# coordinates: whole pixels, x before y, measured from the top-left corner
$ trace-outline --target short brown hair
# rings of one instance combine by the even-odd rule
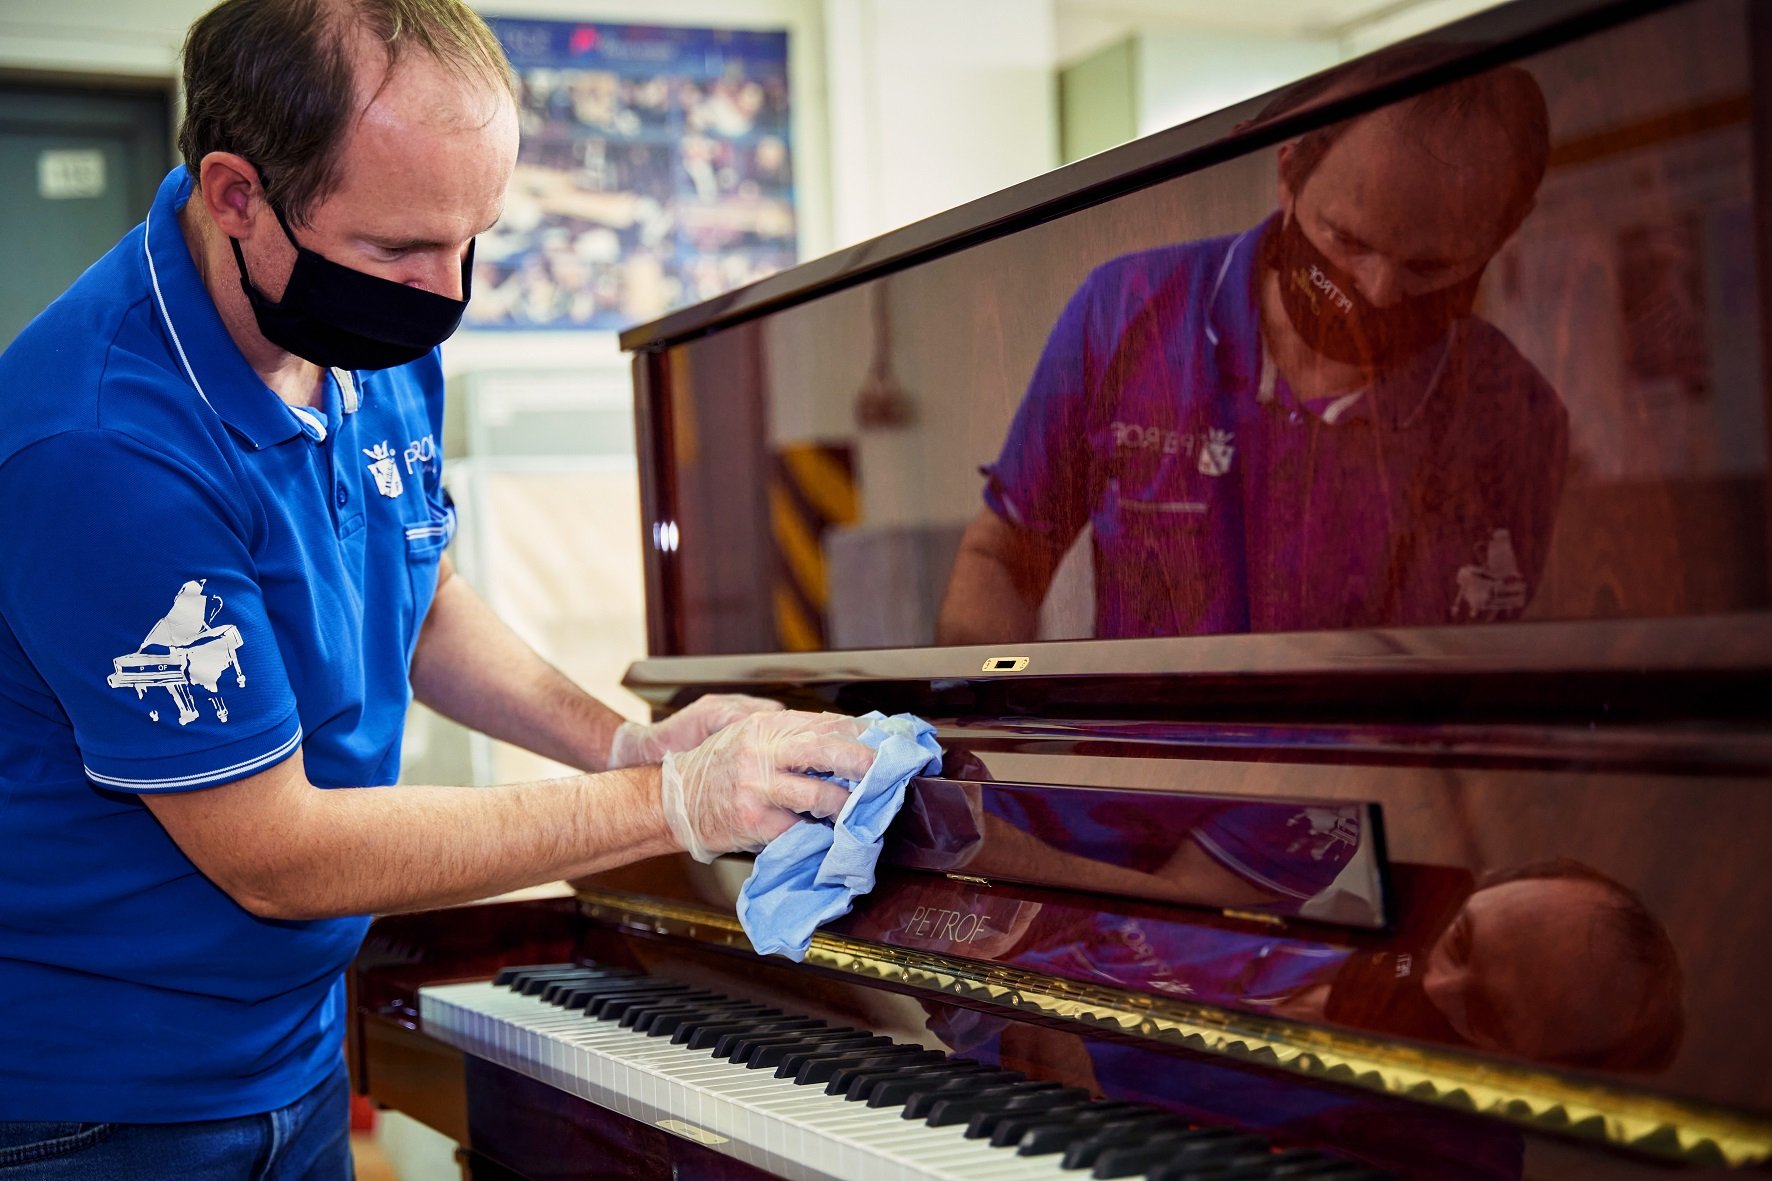
[[[340,144],[353,113],[356,94],[350,54],[354,38],[366,36],[383,46],[390,72],[407,52],[421,51],[467,80],[514,90],[511,69],[495,36],[478,15],[462,0],[224,0],[191,26],[182,51],[186,109],[178,138],[179,149],[195,183],[203,157],[213,151],[230,151],[257,167],[268,201],[293,222],[305,225],[309,211],[337,187]]]
[[[1431,126],[1444,121],[1473,118],[1487,120],[1501,129],[1510,144],[1509,195],[1500,215],[1503,237],[1513,234],[1530,210],[1548,164],[1550,137],[1547,103],[1535,78],[1520,66],[1504,66],[1450,81],[1393,106],[1413,126]],[[1253,127],[1301,109],[1391,81],[1403,75],[1447,65],[1468,54],[1470,48],[1430,41],[1401,43],[1328,70],[1288,87],[1265,105],[1248,126]],[[1295,142],[1282,176],[1296,194],[1334,144],[1362,115],[1307,132]]]

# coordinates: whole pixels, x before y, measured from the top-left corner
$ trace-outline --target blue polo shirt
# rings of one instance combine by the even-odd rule
[[[0,957],[0,1119],[147,1122],[221,1118],[268,1110],[297,1099],[338,1063],[345,1010],[342,974],[368,920],[270,921],[251,916],[197,870],[153,819],[142,794],[201,790],[258,773],[302,749],[308,778],[324,788],[391,785],[398,771],[410,658],[454,519],[440,482],[442,379],[437,355],[385,373],[331,373],[323,407],[294,411],[267,388],[231,341],[194,265],[176,218],[192,187],[182,167],[164,181],[149,216],[31,324],[1,358],[0,553]]]
[[[1093,271],[1060,315],[995,463],[986,468],[985,502],[1004,519],[1061,547],[1092,527],[1097,637],[1121,637],[1429,624],[1517,617],[1536,586],[1548,548],[1567,450],[1566,412],[1554,390],[1495,327],[1475,316],[1457,320],[1441,340],[1352,395],[1306,405],[1266,361],[1260,335],[1258,243],[1274,219],[1243,234],[1128,254]]]

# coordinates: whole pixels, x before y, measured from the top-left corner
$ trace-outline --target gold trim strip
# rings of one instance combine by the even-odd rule
[[[1506,1120],[1536,1130],[1598,1141],[1651,1155],[1711,1166],[1743,1167],[1772,1159],[1772,1118],[1557,1075],[1551,1072],[1106,987],[1084,984],[1017,969],[817,932],[804,963],[866,980],[894,983],[1124,1033],[1336,1083]],[[580,887],[580,909],[596,922],[748,951],[751,947],[736,917],[701,907],[639,894]]]

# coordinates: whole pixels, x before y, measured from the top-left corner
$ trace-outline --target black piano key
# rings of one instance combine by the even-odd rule
[[[529,974],[554,973],[582,969],[584,965],[569,963],[557,963],[554,964],[508,966],[499,970],[494,979],[494,985],[498,987],[510,987],[519,976]]]
[[[652,1017],[661,1012],[686,1010],[705,1011],[708,1005],[733,1003],[730,997],[707,990],[699,990],[673,997],[638,1003],[626,1008],[616,1022],[621,1026],[643,1030]]]
[[[1161,1119],[1168,1115],[1142,1104],[1117,1101],[1100,1103],[1066,1115],[1057,1115],[1026,1132],[1017,1146],[1018,1155],[1037,1155],[1065,1151],[1073,1144],[1092,1137],[1104,1127],[1130,1121]]]
[[[995,1070],[981,1075],[965,1075],[939,1082],[929,1088],[912,1093],[907,1099],[901,1118],[922,1120],[928,1117],[934,1104],[939,1100],[982,1094],[987,1090],[1008,1102],[1007,1088],[1018,1085],[1030,1085],[1023,1074],[1013,1071]],[[949,1123],[962,1122],[950,1119]]]
[[[1186,1122],[1168,1113],[1153,1109],[1148,1115],[1105,1123],[1091,1130],[1091,1134],[1082,1140],[1074,1141],[1065,1148],[1061,1167],[1071,1169],[1092,1168],[1102,1152],[1112,1148],[1137,1145],[1158,1133],[1186,1128]]]
[[[1017,1098],[1028,1093],[1022,1088],[1037,1087],[1057,1090],[1060,1084],[1047,1082],[997,1084],[988,1084],[976,1089],[969,1087],[925,1097],[921,1106],[925,1123],[933,1127],[969,1124],[974,1117],[988,1112],[992,1113],[1006,1111]]]
[[[1001,1103],[974,1112],[964,1121],[967,1125],[963,1135],[969,1139],[991,1139],[1001,1121],[1015,1118],[1030,1119],[1057,1109],[1089,1102],[1089,1093],[1080,1089],[1066,1087],[1041,1081],[1014,1087],[1005,1095]],[[1003,1146],[1013,1144],[1020,1139],[1019,1131],[1015,1136],[1007,1138]]]
[[[746,1012],[713,1009],[706,1018],[694,1019],[680,1024],[671,1034],[672,1044],[689,1045],[694,1037],[702,1030],[718,1026],[721,1033],[752,1027],[773,1020],[791,1019],[787,1013],[777,1011],[766,1017],[758,1017]]]
[[[538,995],[547,985],[559,981],[594,978],[598,974],[597,970],[578,966],[570,966],[551,969],[535,969],[518,971],[508,979],[505,986],[522,995],[531,996]]]
[[[627,988],[613,988],[589,999],[584,1010],[587,1016],[600,1020],[615,1021],[630,1005],[686,994],[689,990],[688,986],[678,983],[666,981],[654,981],[648,984]]]
[[[674,982],[664,981],[638,974],[629,976],[576,982],[555,1002],[567,1010],[582,1010],[599,997],[628,994],[637,991],[643,991]]]
[[[762,1020],[785,1016],[782,1011],[761,1005],[734,1004],[729,1006],[714,1006],[667,1011],[656,1014],[647,1025],[645,1032],[653,1037],[669,1037],[685,1026],[716,1019],[731,1020]]]
[[[1132,1144],[1124,1144],[1104,1149],[1095,1162],[1091,1176],[1100,1179],[1127,1177],[1145,1174],[1159,1165],[1193,1162],[1204,1168],[1218,1161],[1233,1159],[1246,1152],[1267,1147],[1266,1143],[1254,1137],[1240,1135],[1228,1128],[1204,1128],[1154,1135]]]
[[[750,1069],[778,1069],[782,1062],[791,1055],[800,1055],[820,1049],[837,1050],[857,1050],[891,1044],[887,1038],[859,1033],[855,1035],[836,1037],[819,1042],[801,1046],[781,1044],[756,1047],[744,1057],[743,1062]]]
[[[913,1095],[929,1086],[932,1073],[938,1071],[951,1076],[967,1076],[982,1072],[983,1068],[976,1062],[957,1067],[936,1067],[929,1070],[915,1068],[851,1088],[847,1098],[865,1102],[869,1108],[895,1107],[903,1104]]]
[[[631,1008],[640,1005],[659,1002],[668,998],[686,996],[692,991],[688,986],[680,983],[660,982],[655,987],[613,992],[595,998],[588,1003],[585,1009],[586,1015],[605,1021],[618,1022],[621,1016]]]
[[[883,1060],[919,1058],[932,1053],[914,1045],[889,1045],[857,1051],[836,1051],[801,1055],[791,1054],[786,1056],[777,1071],[777,1077],[791,1077],[796,1085],[821,1085],[830,1082],[837,1072],[877,1064]]]
[[[787,1032],[822,1027],[823,1023],[809,1018],[782,1018],[762,1021],[719,1021],[715,1023],[687,1026],[689,1033],[682,1043],[692,1050],[712,1050],[723,1036],[752,1032]],[[679,1040],[675,1034],[672,1041]]]
[[[746,1063],[753,1049],[761,1045],[794,1044],[812,1045],[839,1037],[860,1035],[861,1031],[850,1027],[834,1028],[822,1025],[807,1030],[791,1033],[760,1032],[728,1035],[715,1045],[714,1056],[726,1058],[737,1063]]]
[[[982,1113],[969,1124],[966,1135],[971,1138],[988,1137],[993,1147],[1009,1147],[1017,1145],[1028,1132],[1037,1128],[1072,1128],[1079,1136],[1086,1125],[1070,1122],[1073,1118],[1093,1113],[1096,1109],[1106,1109],[1101,1118],[1114,1114],[1123,1115],[1135,1110],[1137,1105],[1119,1101],[1095,1103],[1081,1090],[1033,1097],[1050,1103],[1029,1101],[999,1113]]]
[[[563,998],[575,988],[581,985],[590,984],[602,979],[629,978],[638,974],[630,972],[614,972],[595,970],[561,976],[549,983],[536,995],[545,1003],[556,1005],[562,1004]]]
[[[938,1051],[919,1050],[903,1059],[884,1062],[869,1060],[850,1067],[840,1067],[828,1076],[827,1094],[846,1094],[856,1078],[863,1073],[895,1070],[917,1065],[939,1066],[956,1060]]]
[[[958,1071],[970,1071],[977,1065],[969,1061],[938,1054],[931,1060],[908,1059],[904,1061],[891,1060],[865,1065],[854,1070],[834,1072],[827,1088],[827,1093],[840,1094],[851,1100],[860,1100],[866,1097],[867,1090],[876,1082],[892,1077],[911,1077],[913,1072],[929,1077],[946,1077]]]

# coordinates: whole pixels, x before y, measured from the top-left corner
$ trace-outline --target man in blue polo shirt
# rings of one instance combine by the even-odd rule
[[[851,719],[779,711],[749,699],[707,699],[652,727],[626,722],[568,682],[502,626],[443,557],[455,516],[440,481],[443,382],[436,347],[456,326],[468,295],[473,238],[497,219],[518,143],[508,66],[488,29],[460,0],[228,0],[194,25],[185,49],[184,165],[169,174],[145,220],[29,326],[0,360],[0,497],[8,506],[0,535],[0,887],[0,1172],[11,1178],[348,1176],[342,976],[372,913],[450,904],[684,848],[701,857],[762,844],[805,812],[835,813],[844,792],[801,768],[861,778],[873,757]],[[403,716],[413,692],[450,717],[590,772],[555,781],[489,788],[385,787],[397,778]]]
[[[1566,415],[1556,393],[1496,328],[1470,313],[1483,268],[1529,212],[1549,154],[1545,104],[1530,74],[1507,67],[1308,134],[1279,149],[1280,212],[1238,236],[1153,249],[1115,259],[1093,271],[1062,312],[987,480],[983,508],[964,534],[937,625],[943,644],[1036,639],[1040,606],[1060,560],[1085,524],[1092,528],[1096,636],[1125,637],[1427,624],[1517,617],[1534,589],[1547,552],[1566,451]],[[1388,64],[1380,59],[1281,97],[1263,117],[1374,79]]]

